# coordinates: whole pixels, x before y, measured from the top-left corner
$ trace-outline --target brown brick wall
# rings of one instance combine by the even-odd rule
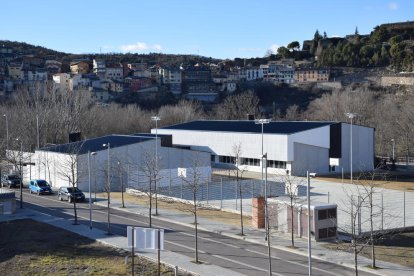
[[[263,197],[258,197],[260,198],[253,198],[252,201],[252,207],[253,205],[252,212],[252,226],[256,228],[265,228],[265,201]]]

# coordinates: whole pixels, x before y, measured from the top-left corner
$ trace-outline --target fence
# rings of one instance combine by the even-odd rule
[[[215,176],[205,179],[196,185],[191,183],[191,177],[187,177],[188,181],[182,177],[174,176],[171,172],[163,171],[157,181],[157,193],[161,195],[187,200],[193,200],[193,190],[196,194],[196,199],[198,203],[209,205],[222,209],[240,210],[240,199],[243,199],[243,211],[247,214],[251,214],[252,200],[253,197],[263,197],[265,193],[264,189],[265,185],[261,180],[237,180],[231,177],[225,176]],[[129,174],[127,188],[134,189],[145,192],[149,192],[149,177],[141,172]],[[267,181],[267,193],[269,197],[281,196],[285,194],[284,184],[272,181]],[[151,183],[151,188],[153,192],[155,189],[155,183]]]

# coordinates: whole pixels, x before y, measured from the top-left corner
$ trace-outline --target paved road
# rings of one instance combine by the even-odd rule
[[[209,232],[199,231],[199,257],[201,261],[217,265],[245,275],[268,275],[267,247]],[[165,229],[165,249],[177,253],[191,257],[194,257],[194,230],[190,227],[163,221],[153,217],[153,227],[160,227]],[[59,202],[56,195],[45,196],[32,195],[25,192],[24,197],[24,207],[33,209],[50,215],[67,219],[73,219],[73,205],[66,202]],[[272,249],[272,275],[308,275],[307,258],[299,255],[284,251]],[[111,209],[111,232],[125,237],[127,225],[148,227],[148,218],[140,215]],[[313,275],[354,275],[353,270],[331,263],[314,260],[313,265]],[[93,226],[103,230],[107,230],[107,213],[105,208],[93,204]],[[89,224],[89,205],[84,203],[77,204],[78,210],[79,222],[83,224]],[[359,275],[373,275],[361,271]]]

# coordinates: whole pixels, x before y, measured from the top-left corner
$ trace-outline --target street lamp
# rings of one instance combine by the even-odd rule
[[[20,207],[22,210],[23,206],[23,181],[22,164],[22,159],[23,151],[22,147],[23,141],[21,139],[17,138],[16,137],[16,141],[20,142],[20,151],[19,158],[20,176],[21,181],[20,182]]]
[[[89,195],[89,211],[90,227],[91,231],[92,229],[92,213],[91,196],[91,175],[90,156],[92,155],[96,155],[96,152],[92,152],[88,151],[88,177]]]
[[[312,268],[311,249],[311,226],[310,211],[311,213],[310,206],[310,174],[308,170],[307,172],[307,205],[308,213],[307,217],[308,223],[308,274],[311,275],[312,273]]]
[[[8,150],[9,135],[8,119],[8,118],[7,114],[3,114],[3,117],[5,117],[6,123],[6,144]]]
[[[394,163],[395,157],[395,140],[393,139],[391,139],[392,145],[392,157]]]
[[[157,123],[160,119],[160,117],[156,116],[152,116],[150,120],[155,121],[155,129],[156,133],[155,146],[155,172],[156,172],[154,181],[155,195],[155,215],[158,215],[157,196],[157,185],[158,167],[158,136],[157,131],[158,125]]]
[[[107,194],[107,198],[108,196],[107,203],[107,222],[108,220],[107,229],[107,234],[109,235],[111,234],[110,227],[110,191],[111,187],[110,182],[110,143],[106,143],[108,144],[103,144],[103,147],[107,147],[108,151],[108,155],[107,157],[108,161],[107,168],[107,188],[106,186]]]
[[[351,119],[350,136],[350,172],[351,184],[353,184],[353,118],[357,116],[357,114],[356,113],[352,113],[348,112],[347,114],[346,112],[346,116]]]

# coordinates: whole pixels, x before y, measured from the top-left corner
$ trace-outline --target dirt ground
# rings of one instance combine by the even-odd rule
[[[23,220],[16,220],[5,222],[0,222],[0,275],[16,275],[130,275],[131,267],[130,263],[126,265],[125,258],[128,254],[126,251],[104,245],[98,242],[50,225],[34,221],[29,219]],[[144,258],[136,258],[135,270],[138,275],[152,275],[156,274],[156,264]],[[174,275],[174,271],[166,267],[162,266],[162,275]]]
[[[198,208],[197,211],[198,217],[210,219],[228,224],[235,226],[240,226],[240,216],[239,214],[217,210],[202,208]],[[189,210],[190,206],[182,203],[171,201],[166,201],[158,199],[158,208],[163,209],[171,209],[180,212],[186,213],[191,215],[192,214]],[[124,193],[124,199],[126,207],[129,202],[138,204],[149,205],[149,198],[146,196],[137,196]],[[243,217],[243,222],[245,226],[250,227],[251,225],[251,217],[247,215]],[[110,198],[121,199],[121,192],[112,192]],[[97,196],[102,197],[106,197],[106,194],[97,194]],[[153,209],[156,203],[153,200]]]
[[[393,263],[400,264],[405,266],[414,267],[414,233],[403,233],[399,234],[393,235],[388,238],[378,241],[375,247],[375,251],[376,259]],[[335,243],[327,243],[323,245],[329,249],[336,250],[344,250],[352,253],[352,250],[349,243],[333,244]],[[367,258],[371,258],[371,247],[366,245],[363,249],[361,254]]]

